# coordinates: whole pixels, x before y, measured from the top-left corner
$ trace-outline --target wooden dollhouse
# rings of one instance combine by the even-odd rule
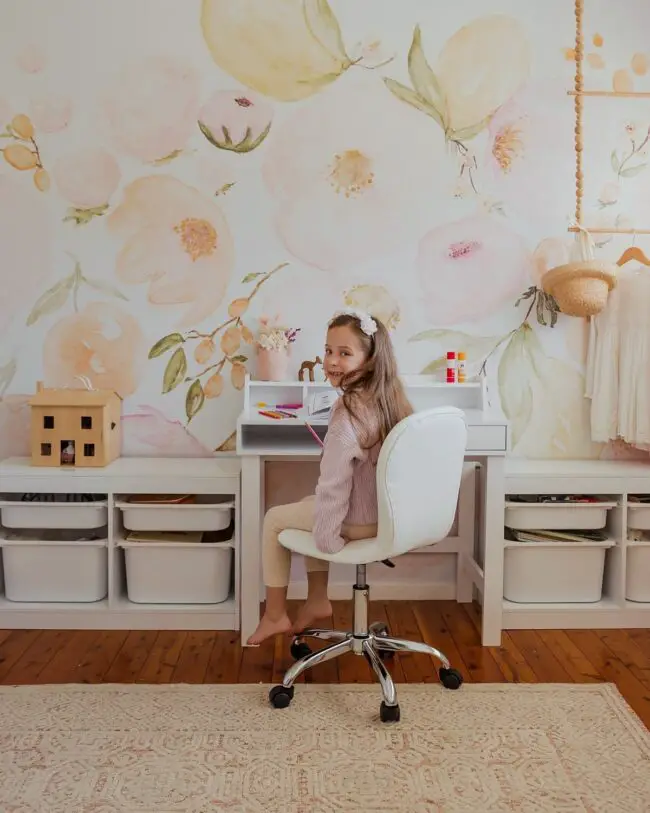
[[[34,466],[50,466],[103,467],[121,455],[121,398],[117,393],[108,390],[44,388],[38,381],[36,395],[30,400],[31,412],[31,461]]]

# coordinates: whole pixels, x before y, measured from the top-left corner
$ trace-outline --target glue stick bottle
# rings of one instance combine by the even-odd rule
[[[448,351],[447,354],[447,358],[446,379],[447,383],[456,383],[456,353],[453,351]]]
[[[458,352],[457,373],[457,383],[466,383],[466,353],[462,351]]]

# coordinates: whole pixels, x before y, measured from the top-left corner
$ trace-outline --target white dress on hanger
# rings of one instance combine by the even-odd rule
[[[619,271],[616,286],[610,294],[606,308],[591,320],[587,360],[585,393],[591,400],[591,434],[594,442],[606,442],[620,438],[632,445],[642,448],[650,443],[650,269],[640,266]]]

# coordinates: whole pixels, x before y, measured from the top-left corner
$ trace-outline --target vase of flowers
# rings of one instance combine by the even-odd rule
[[[284,381],[289,379],[288,369],[291,345],[296,339],[300,328],[289,328],[272,322],[266,318],[261,318],[256,342],[257,346],[257,380],[268,381]]]

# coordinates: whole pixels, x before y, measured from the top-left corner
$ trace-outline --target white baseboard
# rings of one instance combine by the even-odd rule
[[[370,601],[416,600],[453,600],[456,596],[456,587],[454,583],[443,583],[421,584],[410,582],[382,582],[370,583]],[[329,596],[331,600],[352,600],[352,583],[329,583]],[[307,593],[307,583],[303,581],[291,584],[288,593],[288,598],[292,600],[305,600]]]

